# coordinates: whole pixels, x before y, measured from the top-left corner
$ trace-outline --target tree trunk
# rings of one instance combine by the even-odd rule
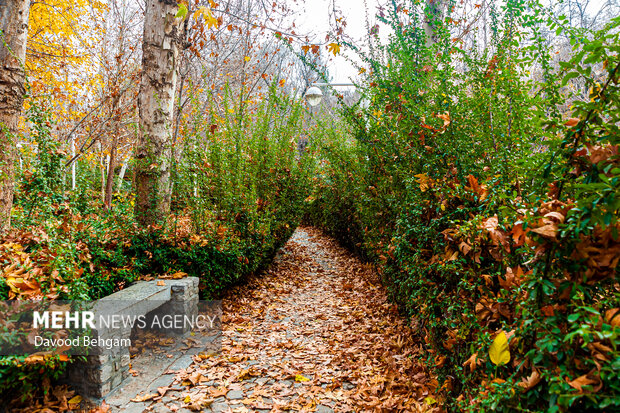
[[[18,130],[18,120],[21,113],[25,93],[24,82],[25,76],[24,65],[26,53],[27,34],[30,0],[0,0],[0,159],[0,234],[8,229],[10,225],[14,186],[14,168]]]
[[[425,13],[425,18],[423,24],[423,28],[427,37],[426,42],[426,46],[430,47],[436,43],[438,39],[438,31],[441,25],[441,22],[443,15],[444,2],[441,0],[427,0],[427,7]]]
[[[121,132],[120,128],[121,116],[121,111],[119,108],[120,96],[117,89],[116,94],[113,100],[112,106],[113,116],[113,138],[111,143],[108,168],[108,172],[106,181],[104,202],[104,206],[107,211],[110,211],[112,206],[112,200],[114,177],[114,171],[116,167],[117,159],[117,150],[119,142],[119,137]]]
[[[116,159],[117,153],[118,139],[116,135],[115,135],[112,142],[110,151],[109,160],[108,173],[106,179],[105,192],[104,203],[104,207],[107,211],[111,211],[112,202],[114,173],[116,166]]]
[[[142,72],[139,99],[140,125],[142,133],[135,155],[136,161],[136,200],[135,215],[140,224],[147,226],[162,220],[170,210],[170,168],[172,152],[172,128],[174,101],[176,92],[180,45],[183,38],[183,18],[175,18],[178,8],[177,0],[147,0],[144,26]]]
[[[117,192],[121,192],[124,180],[124,179],[128,166],[129,159],[126,157],[123,161],[120,172],[119,173],[117,185],[118,187]]]

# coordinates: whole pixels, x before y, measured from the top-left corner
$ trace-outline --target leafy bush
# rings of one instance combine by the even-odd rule
[[[427,362],[438,374],[440,392],[449,408],[470,411],[581,411],[619,407],[618,345],[620,297],[617,280],[620,249],[618,221],[620,173],[618,151],[619,97],[618,18],[598,33],[580,33],[564,26],[534,3],[510,1],[493,15],[492,43],[486,50],[466,49],[450,37],[451,17],[445,17],[437,44],[427,47],[421,21],[424,15],[416,5],[395,6],[378,17],[393,30],[387,46],[375,45],[374,54],[363,57],[370,70],[362,91],[370,103],[368,110],[353,109],[344,112],[357,143],[335,143],[320,152],[326,163],[308,217],[353,245],[362,245],[365,254],[376,263],[395,300],[410,317],[427,346]],[[544,25],[568,33],[574,47],[574,58],[554,69],[539,30]],[[577,99],[573,84],[590,91],[586,100]],[[489,351],[509,362],[496,364],[489,358]],[[540,80],[527,75],[539,69]],[[570,115],[562,111],[571,104]],[[347,167],[338,165],[345,158]]]
[[[224,101],[225,111],[210,108],[208,121],[196,115],[192,130],[183,130],[186,149],[176,168],[173,197],[175,208],[166,221],[148,228],[141,228],[133,218],[133,194],[115,195],[111,211],[102,210],[97,171],[90,171],[82,164],[83,176],[76,192],[64,191],[62,178],[66,156],[51,138],[52,123],[47,111],[32,105],[28,113],[30,129],[37,147],[25,159],[16,198],[14,228],[0,240],[0,296],[5,299],[98,299],[126,287],[138,279],[150,279],[167,274],[199,276],[202,299],[219,298],[224,290],[269,263],[279,248],[287,241],[301,218],[305,199],[309,194],[314,165],[312,156],[299,156],[298,143],[303,134],[303,109],[298,103],[272,89],[267,98],[251,107],[246,103],[234,107],[230,96]],[[47,355],[43,357],[0,357],[0,394],[4,398],[17,389],[24,389],[23,396],[60,375],[69,359],[64,356]]]

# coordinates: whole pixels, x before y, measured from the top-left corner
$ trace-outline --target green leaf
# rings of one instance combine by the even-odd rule
[[[179,4],[179,8],[177,13],[175,17],[178,18],[183,18],[183,19],[187,16],[188,12],[187,6],[184,4]]]
[[[565,86],[568,82],[570,80],[574,78],[577,78],[580,74],[577,72],[571,72],[567,74],[566,74],[563,79],[562,82],[562,86]]]

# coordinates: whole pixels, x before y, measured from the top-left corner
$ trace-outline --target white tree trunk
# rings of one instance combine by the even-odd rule
[[[171,143],[174,100],[176,95],[177,78],[180,54],[180,45],[183,38],[183,18],[174,18],[178,10],[177,0],[147,0],[144,26],[143,47],[142,74],[139,97],[139,105],[141,137],[135,152],[136,164],[136,206],[135,210],[137,221],[146,226],[162,220],[170,210],[170,169],[172,152]]]
[[[128,166],[129,159],[126,156],[123,161],[121,169],[119,173],[117,184],[118,186],[118,192],[121,192],[124,179]]]
[[[76,165],[75,167],[76,162],[73,162],[71,166],[71,183],[72,181],[71,187],[74,192],[76,188]],[[71,154],[71,158],[72,160],[75,156],[75,138],[72,134],[70,144]]]
[[[28,22],[30,6],[30,0],[0,0],[0,159],[0,233],[9,228],[10,224],[14,190],[14,169],[18,129],[18,120],[21,113],[25,93],[24,84],[25,73],[24,66],[26,51]]]
[[[426,46],[430,47],[436,43],[438,39],[438,34],[437,32],[440,25],[440,21],[443,16],[443,11],[444,5],[442,0],[428,0],[427,5],[424,22],[423,23],[423,28],[427,37],[426,42]]]

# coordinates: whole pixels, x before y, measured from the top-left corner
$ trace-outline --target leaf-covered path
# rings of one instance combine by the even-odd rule
[[[373,411],[426,411],[435,403],[431,393],[437,382],[414,360],[418,349],[412,341],[412,335],[404,320],[397,313],[396,308],[387,301],[386,294],[374,272],[331,239],[313,228],[301,227],[278,255],[270,269],[241,286],[232,290],[224,300],[222,353],[206,359],[196,357],[192,366],[177,373],[174,386],[187,386],[183,391],[169,392],[149,408],[158,412],[196,410],[222,412],[316,411],[321,412]]]

